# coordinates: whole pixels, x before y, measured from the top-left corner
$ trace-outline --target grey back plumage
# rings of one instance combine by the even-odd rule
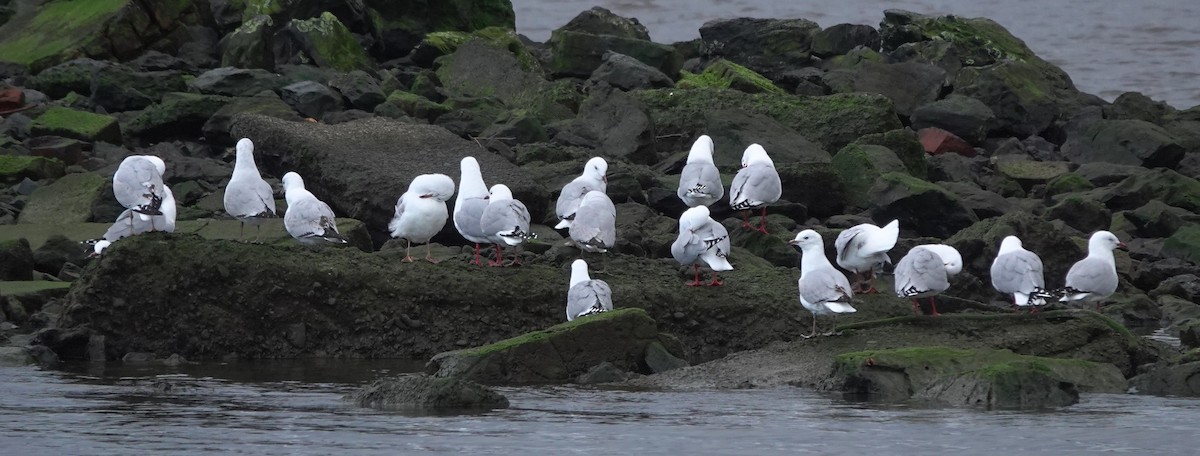
[[[710,205],[722,198],[725,194],[719,171],[714,164],[707,162],[692,162],[685,165],[680,176],[680,181],[677,191],[677,195],[687,206],[692,207],[700,205]]]
[[[567,296],[567,303],[566,310],[567,320],[571,321],[583,314],[587,314],[613,310],[611,289],[605,281],[593,279],[577,283],[569,288]]]
[[[591,252],[604,252],[613,247],[615,243],[616,232],[615,223],[616,211],[615,206],[605,193],[594,191],[587,194],[578,209],[573,223],[569,228],[569,236],[580,249]]]
[[[897,296],[910,298],[930,296],[943,292],[949,288],[948,276],[943,259],[932,250],[921,247],[913,249],[898,262],[894,271],[895,279],[895,291]]]
[[[1066,290],[1069,295],[1088,294],[1080,299],[1093,300],[1100,299],[1112,295],[1119,286],[1119,278],[1113,265],[1098,257],[1088,257],[1077,262],[1069,269],[1065,282]]]
[[[723,225],[709,219],[708,222],[697,228],[694,232],[688,231],[681,232],[671,247],[672,256],[683,266],[701,263],[700,257],[708,253],[712,253],[720,257],[727,257],[731,248],[728,232]]]
[[[313,197],[299,199],[287,208],[284,219],[285,227],[289,234],[302,243],[311,244],[328,242],[339,243],[346,243],[347,241],[338,231],[336,225],[336,217],[330,207],[325,203]]]
[[[1045,287],[1043,267],[1043,263],[1037,255],[1027,250],[1018,250],[998,255],[990,268],[991,280],[994,288],[1001,293],[1014,293],[1031,294],[1042,291]]]
[[[488,206],[490,201],[488,198],[473,197],[461,199],[461,204],[455,208],[453,219],[456,229],[468,240],[472,242],[482,243],[491,242],[482,228],[481,221],[484,212]]]
[[[780,198],[782,189],[780,178],[776,170],[773,166],[765,164],[752,164],[739,170],[735,176],[730,187],[730,206],[735,210],[745,210],[757,208],[764,205],[774,203]]]
[[[829,308],[831,303],[842,303],[848,306],[853,295],[848,279],[840,272],[831,267],[805,272],[798,281],[798,289],[802,305],[815,314],[833,313],[834,311]]]
[[[530,228],[530,215],[525,205],[516,199],[499,200],[493,200],[487,205],[482,214],[480,224],[482,230],[490,242],[499,244],[503,243],[511,245],[518,244],[531,235]]]

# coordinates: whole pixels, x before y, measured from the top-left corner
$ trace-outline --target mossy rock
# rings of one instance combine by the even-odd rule
[[[0,281],[31,281],[33,277],[35,262],[32,249],[29,242],[24,238],[17,238],[0,241]]]
[[[659,70],[670,77],[678,74],[683,64],[683,57],[671,46],[644,40],[604,34],[596,34],[560,29],[554,31],[548,43],[550,47],[550,56],[547,66],[555,75],[587,78],[602,64],[604,51],[611,51],[631,57]]]
[[[1091,198],[1079,197],[1073,195],[1063,199],[1046,210],[1046,218],[1052,220],[1056,219],[1061,220],[1067,225],[1080,231],[1086,233],[1108,228],[1111,222],[1112,214],[1104,205]]]
[[[436,74],[449,94],[459,97],[493,97],[501,101],[510,109],[525,109],[543,122],[552,122],[576,117],[573,111],[569,106],[578,95],[572,86],[546,81],[539,72],[525,70],[519,59],[506,48],[498,48],[480,39],[473,39],[459,46],[455,52],[439,59],[439,67]],[[486,122],[491,123],[493,117]]]
[[[130,136],[152,141],[160,140],[172,136],[194,137],[196,132],[219,110],[230,102],[233,98],[216,95],[207,95],[188,93],[169,93],[164,96],[161,102],[153,105],[142,111],[126,123],[126,133]]]
[[[631,94],[647,107],[657,135],[661,137],[676,134],[685,139],[678,142],[659,141],[660,147],[666,147],[673,151],[688,149],[695,137],[706,132],[705,113],[716,110],[740,111],[767,116],[796,131],[802,132],[806,138],[819,144],[826,150],[837,150],[865,134],[881,133],[900,128],[901,124],[893,109],[891,101],[879,94],[853,93],[814,97],[779,94],[749,94],[731,89],[707,88],[673,89],[634,90]]]
[[[1115,366],[1087,361],[1019,355],[1007,350],[965,350],[942,347],[912,347],[899,349],[862,351],[841,354],[836,357],[835,379],[842,379],[844,393],[871,399],[928,402],[993,409],[1036,409],[1070,405],[1078,402],[1078,391],[1123,392],[1126,380]]]
[[[19,224],[54,224],[88,222],[93,220],[93,208],[99,200],[111,198],[111,180],[96,173],[75,173],[64,176],[50,185],[39,187],[34,191],[19,218]]]
[[[0,155],[0,183],[9,184],[17,183],[26,178],[37,180],[60,177],[64,173],[65,165],[57,159],[37,156],[24,156]]]
[[[729,88],[748,93],[775,93],[780,94],[787,93],[767,78],[745,67],[724,59],[718,59],[709,64],[703,71],[698,74],[681,71],[677,88]]]
[[[889,172],[877,177],[867,194],[871,215],[874,220],[899,220],[902,227],[915,230],[920,235],[941,238],[946,238],[975,223],[978,219],[974,212],[965,206],[960,198],[939,185],[922,180],[902,172]]]
[[[1066,162],[1052,162],[1036,161],[1018,158],[1004,158],[996,161],[995,166],[998,173],[1026,184],[1045,183],[1069,172],[1070,164]]]
[[[43,280],[30,280],[26,281],[0,281],[0,296],[13,297],[22,297],[34,295],[51,295],[54,297],[61,297],[65,295],[71,284],[70,282],[66,282]]]
[[[35,119],[30,128],[31,134],[59,136],[91,142],[100,141],[116,144],[121,144],[121,130],[116,118],[110,116],[98,114],[61,107],[51,107]]]
[[[1061,101],[1072,89],[1069,79],[1060,80],[1036,66],[1018,61],[1005,60],[988,66],[963,68],[958,74],[955,87],[955,93],[978,99],[993,111],[997,120],[993,125],[992,134],[1009,134],[1021,137],[1038,134],[1050,126],[1061,114],[1065,102]]]
[[[274,57],[271,47],[272,27],[273,21],[270,16],[263,14],[249,17],[243,21],[239,27],[225,36],[221,42],[221,66],[244,68],[257,68],[274,70]]]
[[[1053,178],[1046,184],[1046,195],[1051,196],[1069,193],[1085,191],[1095,188],[1088,180],[1077,174],[1069,172]]]
[[[9,29],[20,27],[21,33],[11,34],[0,41],[0,53],[5,60],[31,67],[35,72],[61,62],[87,48],[97,45],[104,38],[101,34],[109,21],[127,4],[128,0],[100,0],[83,2],[58,0],[42,5],[35,15],[25,20],[6,24]]]
[[[1196,213],[1200,213],[1200,181],[1183,175],[1168,169],[1155,169],[1129,176],[1100,195],[1100,201],[1113,210],[1132,210],[1144,205],[1151,200],[1155,200]]]
[[[381,378],[346,396],[347,400],[358,406],[390,411],[423,412],[444,412],[448,410],[485,410],[509,407],[508,399],[494,390],[472,382],[455,378],[438,378],[417,374],[405,374],[395,377]]]
[[[892,172],[907,172],[905,165],[890,148],[878,145],[870,145],[850,144],[840,150],[832,159],[832,165],[846,191],[848,202],[858,207],[865,207],[869,202],[869,191],[876,183],[882,175]]]
[[[914,131],[907,129],[897,129],[882,133],[866,134],[853,142],[864,145],[877,145],[887,147],[902,161],[909,174],[920,179],[927,179],[927,165],[926,158],[927,154]]]
[[[1192,224],[1180,228],[1172,235],[1166,239],[1163,245],[1163,255],[1183,259],[1192,262],[1196,264],[1200,264],[1200,227]]]
[[[391,93],[384,102],[375,107],[374,112],[379,115],[387,117],[398,118],[407,115],[432,122],[438,117],[450,111],[451,108],[443,104],[432,101],[419,95],[398,90]]]
[[[287,28],[298,40],[301,44],[303,51],[312,62],[321,67],[344,71],[372,69],[375,65],[364,49],[345,26],[331,12],[324,12],[320,16],[305,20],[292,20]]]
[[[541,68],[537,58],[533,51],[521,41],[515,31],[510,28],[498,27],[489,27],[472,32],[452,31],[433,32],[426,35],[413,53],[413,59],[417,62],[427,61],[431,62],[437,57],[454,53],[460,46],[468,41],[476,39],[481,40],[491,46],[511,52],[520,64],[522,70],[537,73],[541,72]]]

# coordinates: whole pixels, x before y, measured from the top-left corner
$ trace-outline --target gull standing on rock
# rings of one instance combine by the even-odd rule
[[[729,191],[730,201],[730,206],[733,210],[744,211],[743,228],[751,228],[749,221],[750,211],[757,208],[761,208],[760,226],[756,229],[763,234],[768,234],[765,227],[766,215],[766,206],[779,200],[782,190],[780,178],[772,161],[763,147],[758,144],[751,144],[744,152],[741,162],[742,168],[738,171],[733,180]]]
[[[525,205],[514,198],[509,188],[501,183],[491,187],[489,202],[482,215],[480,225],[488,240],[496,246],[495,259],[489,266],[503,266],[503,245],[517,246],[529,239],[536,239],[537,235],[530,231],[530,215]],[[508,266],[520,265],[519,256],[514,256],[514,260]]]
[[[685,165],[680,176],[680,181],[677,191],[677,195],[688,207],[709,206],[724,197],[724,190],[719,171],[716,167],[713,160],[714,147],[712,139],[706,135],[701,135],[692,146]]]
[[[613,310],[611,289],[605,281],[590,278],[587,263],[581,259],[576,259],[572,264],[572,269],[567,297],[566,311],[567,321],[572,321],[577,318],[588,315]]]
[[[118,202],[135,213],[137,217],[144,221],[151,221],[152,216],[162,215],[160,208],[163,200],[163,191],[164,185],[163,178],[166,168],[165,164],[161,158],[151,155],[131,155],[121,162],[113,177],[113,191]]]
[[[1046,304],[1046,299],[1053,296],[1045,290],[1043,263],[1038,255],[1023,248],[1021,240],[1015,236],[1007,236],[1002,240],[997,256],[994,260],[990,269],[991,282],[996,290],[1002,293],[1011,294],[1014,310],[1018,307],[1033,306],[1030,313],[1036,313],[1038,307]]]
[[[225,188],[224,205],[226,212],[240,222],[239,239],[244,238],[244,226],[248,223],[256,227],[256,242],[261,234],[261,224],[265,219],[278,217],[272,188],[260,175],[253,157],[254,145],[250,138],[242,138],[237,142],[235,164],[231,179]]]
[[[131,208],[123,211],[100,239],[89,240],[84,242],[93,246],[91,256],[101,255],[103,250],[118,240],[127,237],[152,231],[175,232],[177,208],[172,192],[168,186],[163,185],[163,198],[160,208],[161,215],[152,216],[150,220],[142,220]]]
[[[919,314],[919,298],[929,297],[932,316],[939,316],[934,297],[949,288],[949,278],[962,270],[962,259],[960,253],[952,247],[944,244],[926,244],[915,247],[896,264],[894,289],[898,297],[911,299],[915,316]]]
[[[318,199],[310,192],[305,187],[301,176],[294,172],[288,172],[283,177],[282,181],[285,192],[287,207],[284,218],[284,225],[288,233],[303,244],[312,245],[326,242],[344,244],[349,241],[337,231],[335,214],[327,204]]]
[[[606,161],[600,157],[593,157],[586,163],[582,174],[564,186],[556,202],[556,215],[560,218],[560,222],[555,226],[556,229],[569,228],[572,224],[583,198],[588,192],[595,191],[605,193],[607,180],[606,174],[608,166]]]
[[[860,293],[877,293],[873,281],[877,274],[882,271],[884,264],[892,264],[887,252],[895,246],[899,232],[899,220],[894,220],[881,228],[872,224],[866,223],[854,226],[841,232],[835,240],[835,249],[837,253],[836,262],[842,268],[855,274],[854,291]],[[861,278],[864,272],[868,274],[865,281]]]
[[[582,199],[574,219],[569,228],[569,236],[579,249],[586,252],[596,252],[603,253],[614,246],[616,230],[615,223],[616,209],[610,198],[605,193],[598,191],[590,191]]]
[[[1116,270],[1113,249],[1127,250],[1127,246],[1112,233],[1108,231],[1099,231],[1092,234],[1089,240],[1087,257],[1075,263],[1070,269],[1066,277],[1065,286],[1060,292],[1063,296],[1059,302],[1081,301],[1086,302],[1095,302],[1096,310],[1100,311],[1100,302],[1114,293],[1119,286],[1119,280]]]
[[[399,197],[395,207],[395,214],[388,226],[392,238],[404,238],[406,242],[405,256],[402,262],[414,262],[410,252],[412,242],[424,243],[426,247],[426,260],[435,264],[439,262],[431,256],[429,244],[432,237],[442,230],[448,218],[446,203],[454,194],[455,186],[451,178],[443,174],[426,174],[418,176],[411,181],[407,191]]]
[[[469,241],[475,243],[474,257],[470,262],[476,265],[482,265],[480,258],[480,244],[490,242],[481,228],[480,223],[484,210],[488,207],[490,195],[481,174],[480,166],[475,158],[469,156],[463,158],[460,163],[460,178],[458,192],[455,202],[453,214],[454,225],[460,234]]]
[[[672,255],[682,266],[692,265],[694,269],[694,281],[686,284],[688,286],[699,286],[704,284],[699,279],[699,265],[703,262],[714,271],[712,279],[707,286],[720,286],[724,284],[718,277],[718,272],[732,270],[733,266],[729,263],[727,258],[730,251],[730,242],[728,233],[724,226],[709,217],[709,210],[707,206],[697,206],[684,212],[679,219],[679,233],[671,248]]]
[[[847,278],[831,264],[825,255],[822,236],[812,230],[804,230],[797,234],[795,238],[787,243],[801,253],[801,275],[798,281],[799,299],[802,305],[813,314],[812,332],[803,338],[813,338],[817,333],[817,315],[830,314],[834,316],[834,327],[823,335],[835,335],[836,323],[836,315],[844,313],[853,313],[857,310],[850,304],[854,293]]]

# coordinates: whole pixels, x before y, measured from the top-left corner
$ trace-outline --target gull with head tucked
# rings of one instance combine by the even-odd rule
[[[782,190],[780,178],[771,159],[763,147],[758,144],[752,144],[744,151],[741,163],[742,167],[737,173],[732,181],[729,193],[731,209],[738,211],[744,211],[743,228],[751,228],[749,221],[750,212],[755,209],[761,208],[761,217],[758,231],[767,234],[765,226],[767,205],[777,202],[781,196]]]
[[[446,203],[453,195],[455,187],[452,178],[443,174],[426,174],[418,176],[411,181],[407,191],[397,200],[394,216],[388,227],[390,233],[393,238],[402,238],[406,240],[405,256],[402,262],[414,262],[410,252],[412,242],[424,243],[426,247],[426,260],[432,263],[440,262],[431,256],[429,244],[432,237],[442,230],[448,218]]]
[[[714,272],[708,286],[721,286],[724,282],[718,279],[717,272],[733,270],[733,266],[727,261],[730,250],[730,242],[727,230],[719,223],[709,217],[708,206],[697,206],[684,212],[679,219],[679,233],[671,248],[672,255],[682,266],[693,265],[694,281],[686,284],[688,286],[699,286],[704,284],[699,279],[699,267],[701,263],[708,265]]]
[[[689,207],[709,206],[724,197],[724,189],[720,174],[713,161],[714,145],[712,139],[706,135],[701,135],[692,146],[685,165],[680,175],[680,180],[676,195]]]

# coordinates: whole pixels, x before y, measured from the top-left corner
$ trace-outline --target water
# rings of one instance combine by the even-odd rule
[[[1099,95],[1109,100],[1126,91],[1137,91],[1182,109],[1200,104],[1200,36],[1195,33],[1194,21],[1200,17],[1200,2],[1189,0],[1060,0],[1054,1],[1032,0],[977,1],[943,0],[860,0],[835,2],[811,0],[782,1],[774,0],[718,0],[705,2],[690,0],[513,0],[518,31],[538,41],[548,40],[550,31],[563,25],[578,13],[593,6],[603,6],[625,17],[635,17],[649,28],[652,39],[661,43],[695,39],[700,26],[707,20],[737,17],[804,17],[826,27],[841,23],[880,24],[885,9],[904,9],[927,14],[954,14],[966,17],[987,17],[997,21],[1027,43],[1039,56],[1062,67],[1081,90]]]
[[[30,368],[0,368],[0,446],[6,454],[40,455],[177,454],[513,454],[626,454],[649,455],[710,454],[934,454],[938,451],[977,454],[1055,455],[1106,452],[1134,454],[1191,454],[1200,440],[1193,427],[1200,418],[1200,401],[1125,395],[1087,395],[1080,404],[1054,412],[1030,413],[900,407],[845,402],[836,397],[796,388],[692,392],[628,391],[569,387],[503,388],[513,408],[482,413],[444,416],[415,416],[356,408],[342,402],[342,396],[374,378],[410,368],[387,361],[292,361],[186,366],[181,368],[108,366],[104,370],[77,366],[61,372]]]

